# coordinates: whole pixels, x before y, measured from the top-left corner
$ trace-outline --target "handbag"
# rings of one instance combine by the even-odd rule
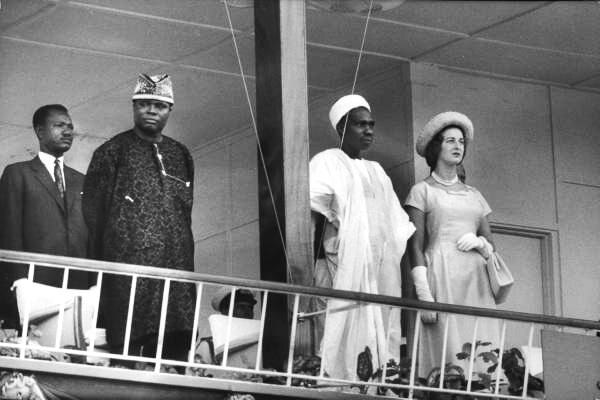
[[[514,283],[514,279],[512,274],[504,261],[498,253],[494,251],[488,258],[487,263],[487,270],[490,286],[495,299],[496,304],[501,304],[505,301],[511,288]]]

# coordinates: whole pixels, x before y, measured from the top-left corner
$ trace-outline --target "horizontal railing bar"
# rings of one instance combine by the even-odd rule
[[[159,373],[151,371],[131,370],[119,368],[110,368],[79,364],[57,363],[52,361],[15,359],[8,367],[12,369],[35,371],[56,374],[89,378],[114,380],[138,383],[186,387],[207,390],[221,390],[231,392],[236,392],[318,399],[364,399],[365,395],[316,390],[300,387],[241,381],[234,381],[226,379]],[[0,366],[2,366],[3,357],[0,357]],[[370,397],[375,399],[379,397]]]
[[[67,266],[90,271],[102,271],[106,273],[128,274],[159,278],[195,282],[200,281],[208,283],[243,287],[260,290],[267,290],[284,294],[297,293],[305,295],[333,298],[387,305],[417,310],[418,309],[482,317],[503,319],[549,325],[565,326],[585,329],[600,330],[600,322],[596,321],[511,311],[488,309],[484,308],[432,302],[423,302],[413,299],[325,288],[304,286],[275,282],[206,274],[193,272],[127,264],[33,253],[0,250],[0,261],[17,262],[26,264],[33,263],[41,265],[61,267]]]
[[[330,383],[322,387],[332,387],[353,386],[362,385],[376,387],[382,387],[407,390],[411,389],[411,385],[386,382],[359,382],[341,379],[300,374],[292,374],[288,375],[293,379],[311,380]],[[449,393],[482,397],[509,399],[523,399],[523,397],[504,394],[499,394],[461,390],[445,388],[438,388],[418,385],[412,387],[415,390],[444,393],[449,395]],[[287,374],[283,372],[264,370],[260,372],[243,368],[221,367],[217,365],[206,365],[208,368],[203,365],[189,365],[185,362],[165,362],[165,364],[173,365],[190,366],[196,368],[204,368],[210,370],[221,370],[231,372],[236,372],[249,373],[253,372],[257,375],[272,376],[285,378]],[[201,378],[219,381],[219,378],[212,378],[184,375],[177,375],[163,372],[159,373],[153,371],[137,370],[131,370],[117,369],[120,371],[126,371],[133,376],[129,380],[141,381],[138,374],[146,375],[149,374],[173,377]],[[39,360],[33,360],[29,359],[24,361],[41,364],[52,363],[53,368],[58,365],[53,361]],[[273,387],[301,388],[292,386],[268,384],[254,381],[254,385],[264,385]],[[114,370],[114,368],[110,368],[86,365],[86,368],[90,367],[99,368],[103,371],[110,370]],[[317,391],[316,388],[303,388],[304,390],[313,391]],[[253,386],[250,391],[257,393],[257,387]],[[0,357],[0,366],[2,366],[2,360],[11,358]],[[93,374],[94,377],[102,377],[102,375]],[[53,370],[53,372],[60,373],[60,370]],[[175,382],[169,381],[170,386]],[[48,369],[40,369],[44,372]],[[231,382],[229,379],[225,382]],[[524,399],[530,399],[529,396]],[[27,369],[35,369],[30,367]]]

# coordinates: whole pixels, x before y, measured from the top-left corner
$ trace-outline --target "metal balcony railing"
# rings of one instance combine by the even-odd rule
[[[53,327],[51,344],[42,345],[29,342],[32,305],[39,293],[29,290],[21,315],[22,329],[12,341],[0,343],[0,370],[45,371],[59,374],[195,388],[311,398],[351,398],[354,392],[364,397],[385,395],[413,399],[471,398],[522,399],[536,398],[530,391],[530,363],[526,362],[520,370],[521,388],[517,387],[502,373],[492,371],[483,383],[475,368],[477,357],[478,326],[482,320],[495,319],[501,323],[499,350],[487,363],[496,366],[495,371],[501,371],[508,344],[507,324],[521,324],[527,326],[527,347],[532,349],[537,328],[577,331],[586,334],[600,329],[600,322],[437,303],[426,303],[415,300],[386,296],[204,274],[82,259],[0,250],[0,262],[19,264],[26,270],[29,283],[35,280],[36,268],[42,266],[63,270],[63,287],[55,289],[65,293],[56,309]],[[323,311],[299,312],[300,304],[307,298],[333,298],[345,300],[349,303],[335,312],[345,312],[353,308],[368,306],[398,308],[408,315],[413,327],[405,360],[386,364],[368,381],[352,381],[329,376],[318,364],[309,372],[297,369],[299,353],[296,346],[298,322],[320,317]],[[98,320],[99,290],[90,290],[91,310],[87,317],[90,327],[85,343],[81,343],[81,329],[73,335],[79,338],[78,345],[65,348],[62,342],[65,330],[72,330],[73,326],[65,326],[67,307],[72,299],[67,288],[69,273],[74,270],[97,272],[97,288],[101,287],[104,274],[110,273],[130,277],[132,281],[123,351],[119,353],[108,353],[98,348],[95,328]],[[444,315],[457,315],[474,319],[471,350],[463,354],[464,368],[458,368],[447,361],[448,345],[448,324],[444,326],[442,361],[433,379],[418,375],[418,343],[422,327],[420,315],[427,311],[435,311]],[[156,357],[130,355],[128,345],[131,333],[137,279],[150,278],[164,281]],[[196,284],[193,336],[189,344],[189,358],[185,361],[161,358],[170,290],[174,281]],[[212,288],[227,286],[231,291],[221,362],[217,365],[198,362],[195,356],[199,328],[207,323],[202,306],[207,297],[205,288]],[[251,366],[230,365],[234,306],[236,293],[241,289],[247,289],[260,295],[260,317],[255,359]],[[285,370],[278,371],[262,367],[261,357],[265,343],[267,306],[273,293],[288,294],[292,304],[288,354]],[[89,363],[100,358],[143,363],[152,366],[151,370],[124,369]],[[200,370],[213,371],[218,377],[195,376],[163,372],[168,365],[182,367],[189,371]],[[83,359],[82,363],[74,364],[64,359],[40,360],[34,356],[40,352],[65,354],[71,357]],[[457,378],[457,371],[462,371],[463,385],[453,385],[450,378]],[[315,354],[302,354],[315,360]]]

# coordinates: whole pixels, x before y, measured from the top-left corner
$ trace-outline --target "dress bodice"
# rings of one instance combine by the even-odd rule
[[[405,204],[418,208],[426,214],[427,243],[429,248],[433,246],[447,242],[455,243],[464,234],[469,232],[477,233],[481,218],[492,212],[484,198],[475,188],[468,186],[461,190],[453,190],[423,181],[413,187]]]

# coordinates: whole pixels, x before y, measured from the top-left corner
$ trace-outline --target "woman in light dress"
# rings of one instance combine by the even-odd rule
[[[460,181],[456,169],[461,163],[473,138],[473,125],[467,116],[456,112],[445,112],[435,116],[426,124],[417,141],[416,148],[418,154],[425,158],[431,170],[431,175],[413,186],[406,201],[408,213],[417,230],[410,240],[408,249],[412,267],[411,272],[418,300],[492,308],[496,308],[486,271],[486,260],[494,249],[488,219],[491,209],[479,190]],[[433,368],[441,367],[445,325],[448,324],[448,335],[445,362],[461,366],[467,371],[469,357],[462,360],[457,355],[465,350],[464,343],[472,343],[475,317],[431,312],[423,312],[421,318],[423,323],[419,343],[419,376],[426,377]],[[493,343],[487,349],[496,348],[499,342],[499,324],[495,320],[480,318],[477,327],[477,340]],[[476,355],[485,350],[478,347]],[[477,362],[482,363],[481,357],[477,357]]]

